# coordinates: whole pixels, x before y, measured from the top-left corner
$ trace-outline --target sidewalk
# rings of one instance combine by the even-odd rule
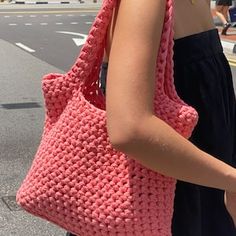
[[[228,31],[226,36],[221,35],[220,33],[222,29],[222,25],[218,18],[217,17],[215,11],[215,5],[213,2],[211,5],[211,10],[212,14],[215,24],[219,31],[220,36],[222,44],[223,47],[225,52],[233,55],[236,56],[236,27],[230,27]],[[234,26],[236,23],[232,24]]]
[[[221,41],[223,47],[225,52],[227,53],[234,54],[235,57],[236,55],[236,28],[232,27],[228,30],[228,31],[226,36],[220,35]],[[222,27],[217,27],[219,30],[219,34],[221,31]]]

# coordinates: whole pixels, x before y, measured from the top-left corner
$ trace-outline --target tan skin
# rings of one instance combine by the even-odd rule
[[[112,39],[107,49],[109,56],[109,63],[107,83],[106,105],[107,107],[107,124],[108,132],[112,145],[117,149],[127,154],[148,168],[168,176],[188,182],[225,190],[226,194],[226,206],[236,224],[236,190],[236,170],[230,166],[210,155],[204,152],[185,139],[165,123],[154,115],[153,108],[155,68],[156,56],[158,51],[160,40],[165,8],[165,0],[150,0],[144,4],[143,1],[131,0],[121,0],[115,25]],[[196,4],[192,5],[190,0],[174,0],[175,22],[174,29],[176,39],[215,28],[211,14],[208,0],[196,0]]]
[[[204,0],[206,1],[199,0],[195,0],[195,4],[191,4],[191,0],[182,0],[181,2],[175,1],[174,2],[175,19],[174,20],[175,24],[174,27],[175,35],[175,39],[181,38],[195,33],[204,31],[206,30],[215,28],[214,22],[213,22],[211,13],[210,15],[209,12],[210,4],[210,0]],[[106,53],[105,57],[105,61],[108,61],[108,55],[110,51],[110,47],[112,40],[116,19],[117,19],[118,9],[115,9],[112,22],[111,25],[110,34],[108,34],[108,39],[109,43],[107,45]],[[197,19],[196,17],[203,18],[206,20],[202,21],[198,21],[198,22],[194,20],[189,21],[189,19]]]

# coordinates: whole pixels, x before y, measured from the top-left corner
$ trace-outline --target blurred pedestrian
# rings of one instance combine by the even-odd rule
[[[231,22],[230,24],[228,15],[229,11],[229,8],[232,4],[232,0],[216,0],[216,14],[222,23],[223,24],[223,28],[221,32],[222,35],[226,35],[227,33],[227,31],[231,25]]]

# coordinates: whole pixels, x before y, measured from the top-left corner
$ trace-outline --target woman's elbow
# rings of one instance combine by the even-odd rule
[[[124,152],[126,151],[127,147],[131,145],[134,141],[140,135],[138,129],[138,125],[137,125],[133,122],[123,122],[125,121],[119,122],[114,122],[110,121],[112,122],[108,122],[107,126],[109,138],[109,140],[112,146],[117,150]]]

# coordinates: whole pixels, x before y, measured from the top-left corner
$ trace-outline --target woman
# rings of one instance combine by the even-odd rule
[[[232,4],[232,0],[216,0],[216,14],[219,18],[221,21],[223,25],[223,28],[221,33],[222,35],[226,35],[227,31],[231,25],[228,21],[228,14],[229,8]]]
[[[176,190],[175,205],[172,227],[173,236],[236,236],[236,171],[232,167],[236,160],[236,120],[235,112],[236,104],[232,81],[232,77],[229,65],[223,53],[218,33],[212,20],[210,9],[210,2],[206,0],[176,0],[174,6],[175,18],[174,29],[175,33],[174,60],[174,75],[176,90],[182,99],[197,110],[199,114],[199,121],[189,142],[186,140],[153,114],[154,79],[156,58],[159,47],[165,8],[165,0],[151,0],[145,3],[135,0],[121,0],[117,15],[110,31],[112,36],[107,51],[108,70],[106,92],[107,126],[110,139],[115,148],[133,157],[145,166],[160,173],[178,179]],[[104,63],[102,74],[106,76],[107,63]],[[105,85],[103,76],[102,84],[103,92]]]

